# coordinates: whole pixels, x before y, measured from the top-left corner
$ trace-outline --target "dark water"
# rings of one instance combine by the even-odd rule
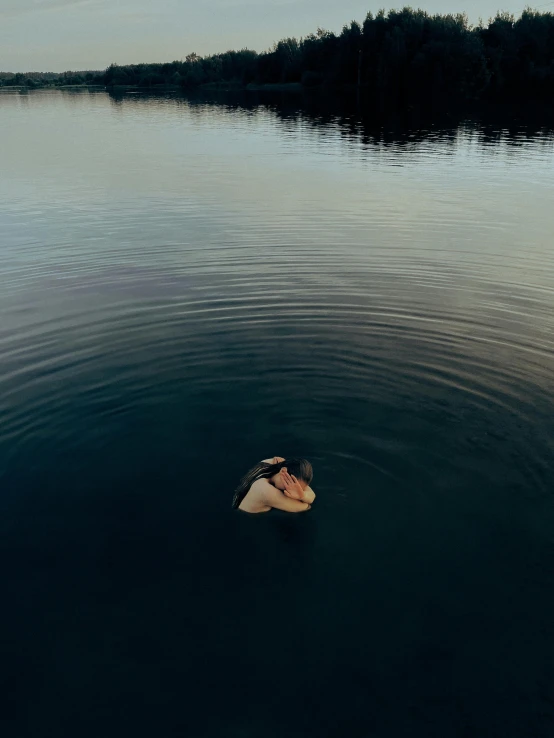
[[[111,736],[279,738],[545,737],[554,735],[554,441],[554,138],[550,128],[511,120],[506,127],[477,120],[407,127],[301,103],[213,102],[153,97],[39,92],[0,95],[0,533],[3,738]],[[307,516],[243,516],[230,510],[233,486],[248,465],[272,455],[306,455],[314,462],[317,504]]]

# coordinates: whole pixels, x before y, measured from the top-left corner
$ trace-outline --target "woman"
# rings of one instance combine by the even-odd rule
[[[315,494],[309,486],[313,478],[313,471],[311,463],[304,459],[275,457],[259,463],[244,476],[235,492],[233,500],[233,507],[249,513],[257,513],[266,512],[274,508],[290,512],[301,512],[309,510],[315,498]]]

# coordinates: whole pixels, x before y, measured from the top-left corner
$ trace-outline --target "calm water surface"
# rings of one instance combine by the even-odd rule
[[[355,112],[320,112],[312,105],[221,102],[97,93],[3,93],[0,98],[0,532],[3,737],[104,736],[285,738],[541,737],[554,735],[554,372],[554,137],[549,129],[514,123],[508,128],[473,121],[414,127],[360,121]],[[310,515],[245,517],[230,510],[233,486],[248,466],[272,454],[306,456],[314,462],[317,503]]]

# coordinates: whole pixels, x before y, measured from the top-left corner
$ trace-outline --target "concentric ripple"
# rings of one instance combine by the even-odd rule
[[[157,95],[38,91],[0,94],[0,531],[4,643],[1,661],[16,736],[135,735],[400,736],[501,735],[505,738],[552,735],[554,517],[552,465],[554,450],[554,137],[546,126],[512,123],[509,128],[474,121],[406,127],[339,109],[257,98],[211,101]],[[314,463],[317,500],[310,515],[231,515],[232,488],[250,463],[270,455],[304,455]],[[301,689],[291,688],[291,674],[301,674]]]
[[[7,131],[6,157],[0,179],[2,240],[0,356],[1,446],[5,472],[62,449],[109,446],[112,437],[155,407],[170,414],[217,400],[217,419],[241,418],[273,439],[277,428],[317,456],[328,471],[339,457],[405,481],[440,458],[441,473],[471,473],[466,454],[472,443],[487,445],[493,431],[503,438],[491,454],[490,477],[532,474],[535,489],[545,490],[544,469],[551,451],[554,338],[554,256],[551,242],[554,157],[550,133],[499,132],[494,144],[473,123],[399,136],[367,132],[363,125],[337,117],[322,121],[300,112],[288,117],[263,104],[252,109],[135,95],[116,102],[104,94],[38,93],[30,96],[2,95],[0,111]],[[23,153],[14,144],[23,134],[29,145]],[[249,432],[237,431],[246,447],[252,445]],[[421,443],[435,449],[430,461]]]

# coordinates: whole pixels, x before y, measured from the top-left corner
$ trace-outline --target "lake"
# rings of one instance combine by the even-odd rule
[[[554,729],[554,158],[554,127],[516,117],[420,120],[362,115],[354,103],[262,95],[202,97],[75,91],[2,92],[0,96],[0,491],[2,690],[4,737],[376,738],[551,737]],[[230,509],[238,478],[258,460],[274,455],[304,456],[314,463],[316,502],[309,514],[248,516]]]

